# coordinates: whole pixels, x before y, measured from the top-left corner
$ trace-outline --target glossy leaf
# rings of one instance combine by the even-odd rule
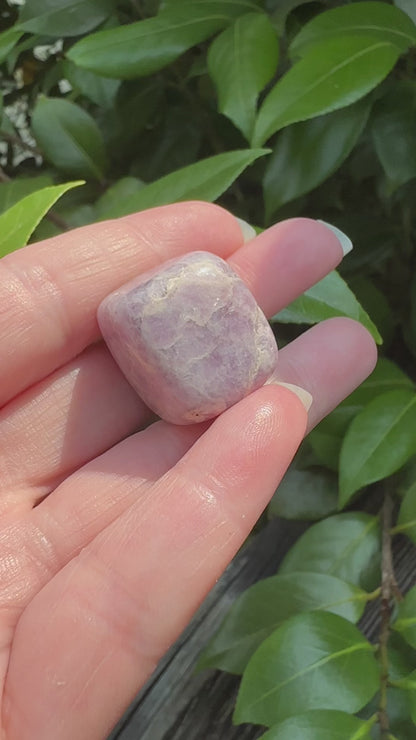
[[[355,274],[348,279],[349,286],[362,306],[372,318],[379,330],[385,345],[389,346],[394,338],[397,325],[397,316],[390,303],[390,297],[382,290],[381,286],[377,286],[373,277],[366,275],[362,269],[359,274]],[[362,136],[368,141],[366,134]]]
[[[278,572],[283,575],[297,571],[324,573],[335,576],[358,586],[367,587],[369,576],[373,574],[375,563],[378,563],[380,551],[380,537],[379,524],[377,518],[362,512],[352,512],[335,515],[313,525],[297,540],[285,557]]]
[[[394,190],[416,176],[416,82],[409,80],[397,82],[376,104],[372,122],[372,133],[376,151],[386,175],[390,190]]]
[[[82,184],[82,182],[74,182],[45,188],[27,196],[0,215],[0,258],[26,245],[30,237],[46,213],[63,194],[72,188]]]
[[[287,719],[272,728],[259,738],[262,740],[371,740],[371,728],[375,722],[375,718],[365,721],[345,712],[334,710],[318,710],[303,712]]]
[[[114,0],[58,0],[26,0],[19,14],[18,28],[26,32],[37,33],[54,36],[74,36],[89,32],[105,20],[110,14],[114,7]]]
[[[366,124],[370,107],[367,101],[363,101],[347,108],[315,119],[294,124],[288,127],[280,133],[274,146],[273,153],[268,162],[263,181],[263,186],[266,214],[266,218],[269,222],[274,212],[284,204],[312,190],[337,170],[353,149]]]
[[[411,379],[394,363],[389,359],[381,357],[378,361],[376,367],[371,375],[333,411],[318,424],[309,434],[308,440],[320,463],[335,471],[339,470],[339,458],[344,437],[351,422],[363,408],[367,404],[378,396],[388,391],[405,389],[412,390],[414,385]]]
[[[217,155],[180,169],[142,188],[138,192],[111,208],[105,214],[105,218],[114,218],[151,207],[192,199],[199,199],[209,201],[214,201],[226,190],[242,171],[260,157],[268,153],[266,149],[249,149]]]
[[[380,41],[392,43],[403,53],[412,45],[416,44],[416,27],[406,14],[399,9],[385,3],[373,0],[369,2],[359,2],[328,10],[319,14],[303,27],[290,46],[290,56],[302,56],[315,45],[329,39],[339,39],[345,36],[368,36]]]
[[[201,668],[214,667],[236,674],[242,673],[253,653],[268,636],[287,619],[298,613],[316,610],[323,610],[339,615],[352,622],[357,622],[364,610],[367,598],[365,592],[351,584],[327,574],[295,572],[287,575],[278,575],[267,578],[253,585],[238,598],[231,608],[219,630],[202,654],[199,664]]]
[[[106,162],[106,158],[104,146],[101,134],[95,121],[85,110],[68,100],[55,98],[40,97],[33,112],[32,119],[32,127],[33,133],[45,157],[60,171],[90,178],[102,180]]]
[[[269,517],[280,517],[291,520],[314,520],[322,518],[337,511],[337,477],[323,470],[303,470],[289,469],[286,473],[270,503],[267,510]]]
[[[209,38],[244,13],[257,10],[256,5],[246,0],[184,0],[155,16],[144,20],[95,33],[81,40],[70,49],[67,56],[78,65],[104,76],[128,79],[151,74],[168,65],[190,48]]]
[[[399,604],[396,621],[393,624],[393,629],[401,634],[404,639],[414,648],[416,648],[416,587],[413,587],[406,595],[403,601]]]
[[[284,323],[294,323],[313,324],[328,318],[336,316],[346,316],[361,322],[370,332],[378,343],[382,342],[380,334],[368,315],[360,305],[346,283],[337,272],[333,271],[284,309],[273,317],[272,321]]]
[[[364,486],[387,477],[401,468],[416,452],[416,392],[404,390],[397,390],[382,394],[368,404],[352,421],[345,436],[340,457],[340,506],[345,506],[356,492]]]
[[[0,212],[5,211],[27,195],[43,188],[53,185],[53,180],[48,174],[31,177],[17,177],[9,182],[0,184]]]
[[[278,61],[278,40],[274,29],[267,16],[259,13],[242,15],[234,24],[221,33],[213,42],[208,53],[208,70],[217,90],[219,110],[234,122],[249,141],[251,136],[255,120],[257,100],[259,94],[275,73]]]
[[[290,124],[309,119],[348,106],[363,97],[381,82],[392,69],[399,55],[397,47],[387,42],[364,36],[352,36],[327,40],[315,46],[280,79],[268,95],[260,109],[256,123],[252,145],[262,145],[271,135]]]
[[[9,54],[14,47],[18,42],[23,35],[24,31],[19,29],[15,26],[0,33],[0,64],[7,60]]]
[[[109,108],[115,104],[115,98],[121,84],[119,80],[102,77],[91,72],[80,68],[68,60],[64,60],[63,67],[64,76],[68,80],[75,92],[79,93],[98,105],[104,108]]]
[[[301,614],[292,617],[263,642],[251,659],[243,676],[233,718],[236,723],[251,722],[269,726],[307,710],[318,709],[332,709],[353,713],[359,711],[376,693],[379,683],[379,667],[374,655],[374,648],[355,626],[340,616],[321,611]]]

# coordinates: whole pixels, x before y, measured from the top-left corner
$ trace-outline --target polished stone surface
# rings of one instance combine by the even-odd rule
[[[101,304],[98,311],[98,320],[103,337],[124,375],[146,404],[162,418],[177,424],[188,424],[213,418],[265,383],[275,369],[277,358],[277,347],[271,328],[252,295],[243,282],[222,259],[208,252],[191,252],[142,275],[109,295]]]

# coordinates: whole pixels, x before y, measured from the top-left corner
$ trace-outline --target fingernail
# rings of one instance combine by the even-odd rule
[[[247,222],[237,217],[235,217],[238,222],[244,238],[244,242],[250,241],[252,239],[256,236],[256,231],[253,226],[252,226]]]
[[[331,224],[317,218],[318,223],[322,224],[332,231],[335,234],[339,241],[344,255],[345,257],[353,248],[353,244],[350,238],[343,232],[337,227]]]
[[[303,388],[294,384],[277,381],[273,381],[273,385],[278,385],[286,388],[294,393],[301,401],[307,411],[309,411],[313,401],[313,398],[311,394]]]

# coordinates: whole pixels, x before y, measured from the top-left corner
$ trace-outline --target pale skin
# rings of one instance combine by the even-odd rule
[[[308,414],[296,395],[276,383],[261,388],[210,423],[180,428],[161,421],[148,425],[149,412],[124,379],[100,338],[96,317],[97,306],[107,294],[137,274],[179,254],[198,249],[212,251],[226,259],[247,284],[265,313],[270,317],[339,264],[343,255],[335,235],[318,222],[302,218],[280,223],[245,245],[237,221],[222,208],[202,203],[182,203],[79,229],[18,251],[0,261],[0,638],[1,740],[103,740],[244,541],[273,494],[305,434],[371,373],[377,357],[373,340],[361,325],[346,319],[332,319],[312,328],[280,352],[279,379],[305,387],[315,399]]]

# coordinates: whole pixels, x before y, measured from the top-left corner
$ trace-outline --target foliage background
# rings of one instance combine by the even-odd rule
[[[268,515],[314,522],[288,554],[276,575],[257,584],[236,601],[221,630],[201,656],[201,667],[217,667],[243,676],[234,720],[267,726],[266,740],[357,740],[361,738],[408,740],[416,735],[416,587],[404,597],[396,587],[391,552],[392,537],[402,533],[416,543],[416,251],[415,247],[416,141],[416,3],[412,0],[358,2],[345,0],[118,0],[10,0],[1,9],[0,58],[2,101],[0,116],[0,256],[26,244],[73,227],[165,203],[192,198],[215,200],[261,229],[282,218],[304,215],[334,223],[350,235],[356,247],[341,267],[274,318],[280,343],[288,342],[308,325],[337,314],[362,320],[380,343],[380,360],[373,375],[310,434],[269,508]],[[380,599],[379,645],[371,646],[355,625],[369,601]]]

